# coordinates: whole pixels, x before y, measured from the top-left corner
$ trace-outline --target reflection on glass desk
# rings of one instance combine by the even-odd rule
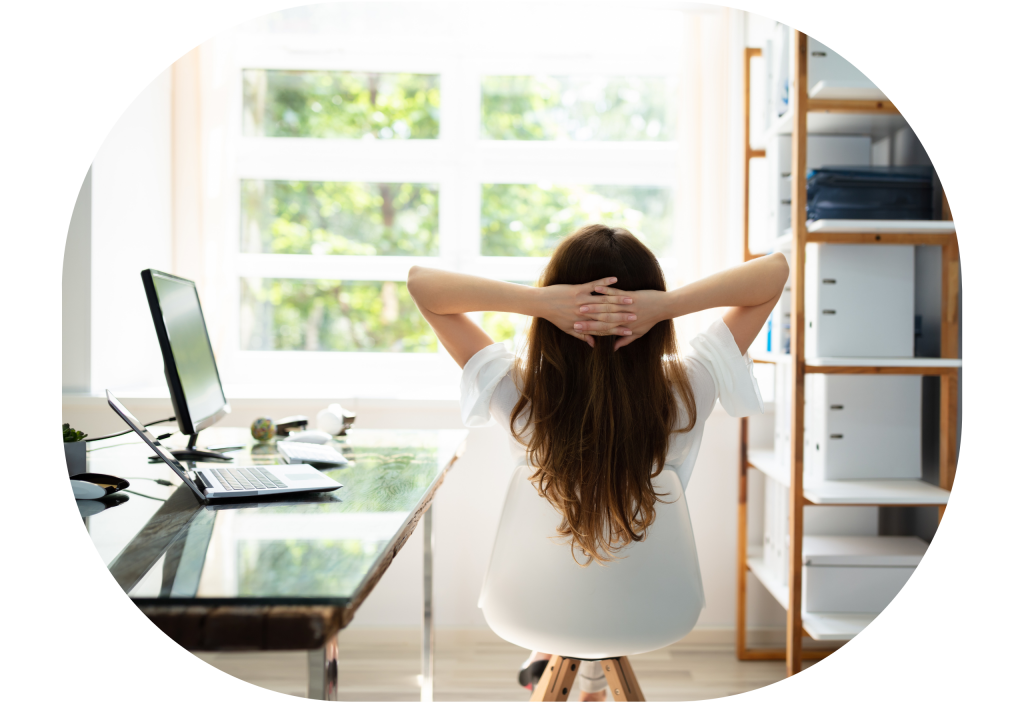
[[[118,583],[139,606],[227,606],[326,605],[351,608],[338,626],[343,626],[405,542],[467,437],[465,430],[352,430],[342,443],[333,443],[352,463],[323,471],[344,486],[332,492],[293,494],[276,497],[248,497],[202,505],[165,464],[148,463],[146,445],[121,438],[101,442],[89,453],[89,470],[127,478],[131,483],[130,500],[90,516],[85,520],[91,538]],[[283,464],[271,444],[256,444],[245,428],[214,428],[204,431],[204,441],[212,445],[246,445],[243,450],[230,453],[236,464]],[[161,486],[152,479],[170,480],[173,486]],[[197,463],[199,468],[217,463]]]

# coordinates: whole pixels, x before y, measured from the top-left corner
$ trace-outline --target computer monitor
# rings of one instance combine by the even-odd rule
[[[164,369],[179,430],[190,438],[186,449],[172,451],[177,460],[206,460],[210,459],[231,460],[229,456],[216,452],[198,449],[195,445],[199,431],[215,423],[230,412],[230,406],[225,398],[195,284],[189,280],[152,269],[146,269],[141,274],[164,362]]]

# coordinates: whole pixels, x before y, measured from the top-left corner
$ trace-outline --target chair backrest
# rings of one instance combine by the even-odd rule
[[[532,486],[529,467],[517,467],[509,486],[479,604],[491,629],[503,639],[528,649],[587,659],[625,656],[654,650],[675,642],[692,629],[705,602],[690,519],[682,486],[675,472],[665,469],[652,482],[668,503],[656,503],[656,518],[643,542],[633,543],[616,554],[620,559],[602,565],[595,562],[584,568],[575,562],[567,542],[556,537],[561,514]]]

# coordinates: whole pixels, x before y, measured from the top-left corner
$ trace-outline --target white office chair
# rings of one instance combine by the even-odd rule
[[[530,468],[521,466],[513,472],[479,603],[490,628],[503,639],[525,648],[553,655],[530,701],[565,701],[582,661],[599,661],[615,701],[645,701],[626,657],[664,647],[680,639],[692,629],[705,602],[689,515],[680,480],[674,471],[666,470],[652,480],[655,488],[668,503],[656,503],[656,518],[643,542],[633,543],[616,554],[620,559],[603,565],[594,563],[584,569],[574,561],[567,543],[556,538],[561,515],[529,482]]]

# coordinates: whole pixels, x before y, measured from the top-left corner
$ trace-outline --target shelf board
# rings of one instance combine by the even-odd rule
[[[804,499],[810,503],[818,505],[858,505],[891,506],[922,505],[946,505],[950,492],[921,480],[817,480],[804,477]],[[790,486],[789,471],[779,466],[772,450],[758,449],[748,451],[748,464],[786,487]]]
[[[832,357],[819,357],[805,359],[805,374],[878,374],[895,375],[918,374],[926,376],[940,376],[955,373],[962,365],[962,359],[921,357],[903,358]]]
[[[821,80],[809,89],[808,95],[809,99],[854,101],[867,101],[872,102],[888,100],[886,95],[873,84],[859,81]]]
[[[807,117],[807,134],[868,135],[876,139],[890,136],[908,124],[901,114],[890,112],[827,112],[809,111]],[[792,134],[793,114],[789,111],[772,121],[765,133],[766,137]],[[869,110],[869,106],[865,104],[864,109]],[[813,98],[810,105],[814,105]],[[863,101],[867,103],[874,101]]]
[[[845,480],[841,481],[805,480],[804,487],[804,497],[811,503],[821,505],[946,505],[950,492],[921,480]]]
[[[802,612],[803,629],[815,640],[849,640],[859,634],[878,614]],[[788,587],[768,571],[760,554],[753,550],[747,556],[747,567],[769,593],[784,609],[788,608]]]
[[[941,246],[947,244],[955,234],[955,227],[953,221],[934,220],[873,220],[826,219],[807,222],[807,243],[813,242],[837,244],[882,244],[927,245]],[[787,228],[781,235],[773,240],[768,250],[772,252],[781,251],[788,252],[792,250],[793,236],[791,228]]]
[[[950,220],[884,220],[862,219],[822,219],[807,222],[807,233],[860,233],[883,234],[921,233],[950,235],[955,233],[954,223]]]
[[[761,583],[771,595],[784,609],[788,608],[788,587],[773,575],[767,568],[765,564],[761,553],[757,550],[748,552],[747,561],[747,567]]]
[[[877,614],[844,613],[805,612],[802,617],[804,631],[815,640],[851,640],[876,618]]]
[[[851,373],[921,374],[930,375],[945,373],[962,368],[962,359],[954,358],[913,357],[907,358],[858,357],[817,357],[805,359],[805,373]],[[764,352],[751,352],[751,358],[755,363],[788,364],[792,362],[792,354]]]
[[[776,481],[783,486],[788,488],[790,485],[790,475],[788,471],[779,466],[775,459],[774,449],[749,449],[747,457],[749,465]]]

